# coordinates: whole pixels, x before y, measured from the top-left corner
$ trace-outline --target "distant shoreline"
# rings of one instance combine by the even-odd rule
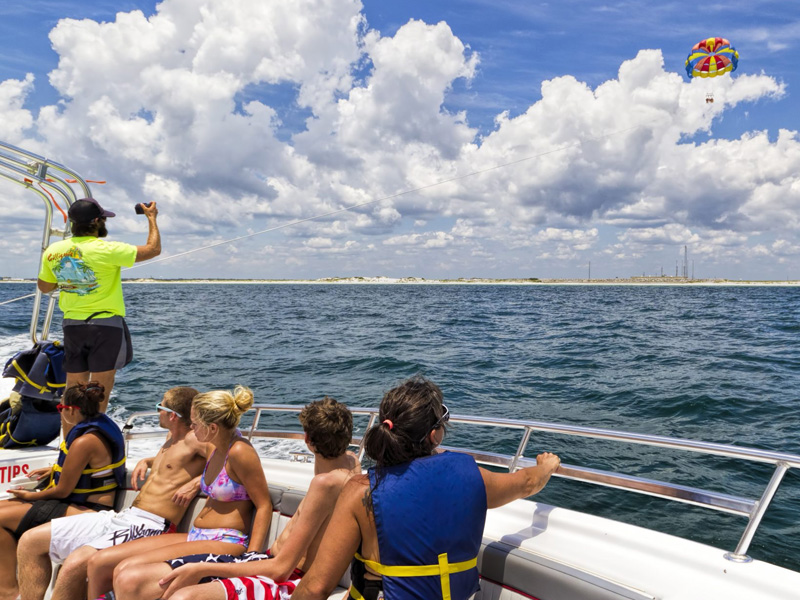
[[[688,279],[676,277],[645,277],[602,279],[554,279],[520,278],[496,279],[482,278],[430,279],[414,277],[395,278],[383,277],[337,277],[311,280],[303,279],[157,279],[148,278],[123,279],[123,284],[185,284],[189,285],[216,284],[262,285],[266,284],[283,285],[463,285],[509,285],[513,286],[526,285],[536,286],[551,285],[578,286],[582,285],[605,286],[774,286],[794,287],[800,286],[800,280],[767,280]],[[1,278],[0,283],[35,283],[34,279]]]

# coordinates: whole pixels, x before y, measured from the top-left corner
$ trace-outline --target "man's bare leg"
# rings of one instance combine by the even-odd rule
[[[171,559],[198,553],[228,554],[239,555],[243,553],[245,548],[237,544],[225,542],[204,540],[172,545],[145,555],[138,554],[125,560],[117,566],[114,572],[113,589],[118,600],[151,600],[155,598],[159,598],[163,591],[158,581],[172,572],[172,568],[164,561]]]
[[[92,600],[111,590],[115,568],[123,561],[131,557],[150,557],[153,552],[178,543],[185,543],[186,534],[163,534],[158,536],[143,538],[101,550],[90,557],[87,570],[88,580],[88,597]]]
[[[85,383],[89,381],[90,371],[75,373],[67,373],[65,390],[79,383]]]
[[[12,534],[18,526],[21,519],[31,507],[30,503],[14,500],[0,501],[0,600],[15,600],[19,594],[16,576],[17,561],[16,557],[17,541]]]
[[[116,369],[111,371],[97,372],[67,373],[66,389],[78,383],[85,383],[89,381],[96,381],[102,385],[105,391],[104,395],[104,399],[100,406],[100,411],[105,413],[107,408],[110,395],[114,385]]]
[[[159,580],[171,573],[173,569],[165,562],[128,565],[124,568],[116,570],[114,578],[114,590],[117,600],[152,600],[156,598],[160,598],[164,590],[159,584]]]
[[[100,412],[106,413],[111,392],[114,386],[116,370],[109,370],[111,371],[97,372],[91,372],[91,380],[96,381],[104,386],[104,399],[100,406]]]
[[[213,581],[208,583],[191,586],[179,590],[171,596],[171,600],[227,600],[227,594],[225,588],[218,581]]]
[[[82,546],[71,553],[63,564],[56,581],[51,600],[73,600],[87,597],[87,586],[86,579],[87,567],[90,557],[97,553],[96,549],[90,546]],[[43,596],[29,599],[31,600],[43,600]],[[21,600],[30,600],[24,595]]]
[[[18,574],[20,595],[23,600],[43,600],[52,574],[51,561],[49,555],[49,550],[51,535],[51,525],[48,523],[28,531],[21,536],[17,550],[17,558],[19,566]]]

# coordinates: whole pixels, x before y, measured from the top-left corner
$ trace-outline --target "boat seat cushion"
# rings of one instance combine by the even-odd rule
[[[518,600],[529,598],[545,600],[565,598],[590,598],[594,600],[653,600],[653,595],[623,586],[618,583],[576,568],[499,541],[490,541],[484,538],[477,565],[481,575],[481,589],[475,596],[475,600]]]

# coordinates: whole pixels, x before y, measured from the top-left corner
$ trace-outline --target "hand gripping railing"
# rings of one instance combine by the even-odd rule
[[[91,197],[90,189],[84,180],[74,171],[54,162],[6,143],[0,141],[0,178],[16,183],[37,194],[45,202],[46,214],[41,246],[40,256],[50,243],[51,234],[66,237],[70,234],[66,218],[63,229],[52,228],[54,204],[50,194],[57,194],[63,201],[65,211],[78,197],[72,186],[77,184],[82,192],[81,197]],[[41,331],[38,331],[38,326],[42,292],[37,289],[34,295],[34,306],[31,319],[30,334],[32,341],[36,343],[47,339],[53,316],[56,296],[51,294],[47,307]],[[74,180],[71,184],[67,179]]]
[[[510,473],[519,469],[536,465],[536,460],[524,457],[524,452],[533,431],[569,436],[584,437],[713,455],[775,465],[775,471],[760,498],[756,500],[671,483],[562,463],[554,476],[690,504],[748,518],[748,522],[735,551],[724,554],[726,559],[737,562],[748,562],[752,560],[746,553],[757,529],[786,472],[791,468],[800,468],[800,456],[750,448],[650,435],[553,423],[457,415],[451,415],[450,422],[522,430],[522,438],[515,454],[510,455],[460,448],[444,447],[448,450],[469,454],[480,464],[508,469]],[[299,413],[303,407],[287,405],[255,405],[255,417],[247,434],[248,439],[261,438],[304,440],[304,434],[298,431],[258,430],[262,413]],[[135,420],[145,416],[154,416],[156,412],[133,413],[125,424],[126,440],[153,436],[152,432],[131,433]],[[352,414],[368,416],[368,424],[365,431],[375,425],[379,410],[366,408],[350,408]],[[358,446],[359,459],[364,455],[364,436],[353,436],[352,445]]]

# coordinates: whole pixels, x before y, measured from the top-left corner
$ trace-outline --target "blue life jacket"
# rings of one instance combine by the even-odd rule
[[[382,576],[384,596],[392,600],[433,600],[439,598],[446,600],[465,600],[479,589],[479,576],[476,565],[482,539],[487,508],[485,485],[473,457],[461,454],[445,452],[383,469],[376,488],[376,474],[374,469],[369,470],[373,509],[381,563],[364,559],[356,554],[357,559]]]
[[[64,391],[66,379],[66,373],[63,369],[64,350],[62,345],[59,341],[35,343],[31,349],[18,352],[7,361],[2,373],[3,377],[13,377],[17,380],[14,388],[21,396],[26,397],[51,400],[58,400]]]
[[[82,471],[74,490],[65,500],[79,504],[85,503],[90,495],[124,487],[126,474],[125,457],[125,447],[123,435],[117,424],[105,414],[101,413],[94,417],[84,420],[73,427],[60,447],[60,451],[57,462],[53,467],[49,488],[58,484],[63,465],[71,445],[78,437],[91,432],[98,432],[109,442],[112,458],[110,464],[97,468],[86,468]]]

